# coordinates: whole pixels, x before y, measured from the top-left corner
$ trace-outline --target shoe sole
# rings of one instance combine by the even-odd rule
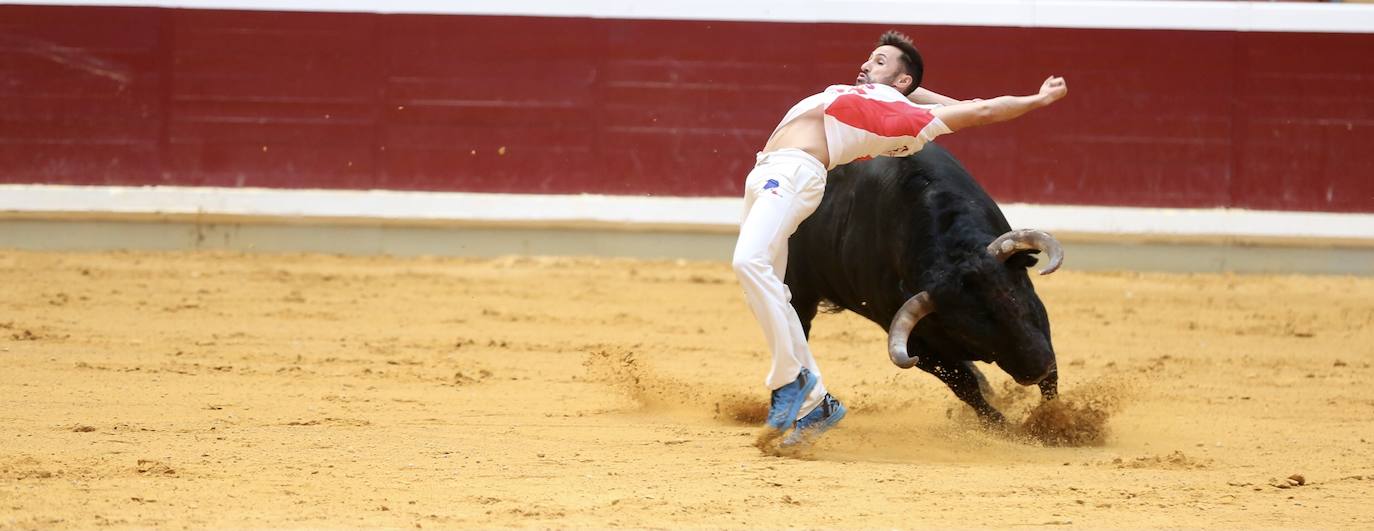
[[[782,448],[796,448],[810,445],[816,441],[823,434],[837,425],[847,414],[847,409],[843,404],[839,404],[838,409],[831,416],[820,422],[803,430],[798,430],[791,435],[779,445]]]

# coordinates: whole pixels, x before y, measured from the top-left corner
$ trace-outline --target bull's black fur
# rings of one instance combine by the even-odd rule
[[[1039,382],[1045,398],[1053,398],[1058,381],[1048,319],[1025,269],[1037,262],[1031,252],[1017,254],[1003,264],[985,251],[989,242],[1011,229],[997,205],[954,157],[938,145],[928,144],[918,155],[898,158],[882,157],[846,165],[830,170],[823,202],[791,238],[786,278],[793,304],[807,333],[822,300],[859,314],[886,329],[901,305],[913,294],[927,290],[938,308],[918,324],[908,345],[910,353],[919,357],[918,367],[937,376],[986,421],[1001,422],[1003,416],[987,402],[981,388],[987,385],[970,361],[994,362],[1021,383]]]

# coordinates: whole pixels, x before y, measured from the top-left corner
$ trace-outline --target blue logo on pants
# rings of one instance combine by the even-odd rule
[[[778,181],[774,179],[769,179],[762,188],[766,191],[774,188],[778,188],[780,185]]]

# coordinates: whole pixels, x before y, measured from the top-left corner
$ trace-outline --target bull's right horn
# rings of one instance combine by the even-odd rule
[[[894,317],[889,329],[889,353],[891,361],[900,368],[906,369],[915,366],[918,362],[918,358],[907,354],[907,344],[911,333],[919,321],[934,310],[935,306],[928,293],[923,291],[909,299],[903,304]]]

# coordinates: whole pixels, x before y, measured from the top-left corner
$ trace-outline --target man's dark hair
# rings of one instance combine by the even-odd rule
[[[906,35],[895,30],[889,30],[880,37],[877,46],[889,45],[898,48],[902,53],[901,61],[905,72],[912,77],[913,83],[902,93],[909,94],[921,85],[923,76],[924,64],[921,56],[910,38]]]

